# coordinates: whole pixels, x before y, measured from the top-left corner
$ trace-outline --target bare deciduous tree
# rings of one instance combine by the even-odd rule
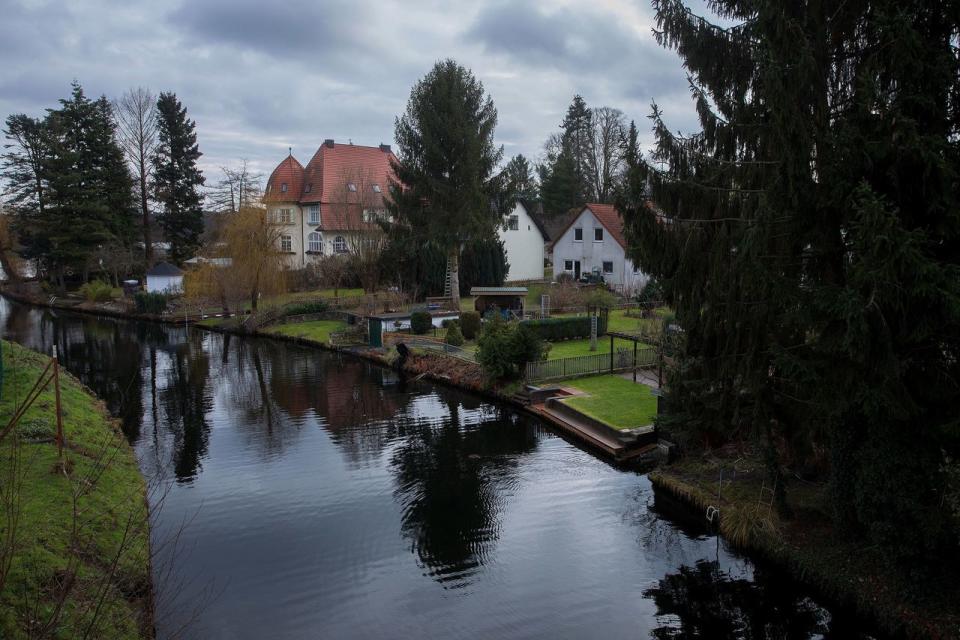
[[[148,198],[148,186],[151,158],[157,146],[156,97],[150,90],[142,87],[128,89],[114,104],[114,111],[119,139],[128,160],[132,167],[141,211],[146,268],[152,264],[153,258],[149,203]]]
[[[591,165],[591,179],[594,192],[600,204],[612,202],[614,188],[617,178],[620,174],[623,161],[622,148],[626,127],[624,113],[618,109],[610,107],[599,107],[592,109],[592,136],[591,151],[593,158]]]
[[[235,213],[248,206],[253,206],[260,201],[262,174],[252,171],[246,159],[241,159],[236,167],[221,166],[224,177],[209,191],[208,197],[213,210],[222,213]]]

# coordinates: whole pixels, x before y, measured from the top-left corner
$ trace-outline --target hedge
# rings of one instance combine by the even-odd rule
[[[577,317],[564,317],[522,321],[521,324],[533,331],[543,340],[554,341],[582,338],[589,338],[591,331],[591,316],[579,316]],[[598,316],[597,336],[602,335],[607,332],[607,320],[605,316]]]
[[[423,335],[432,329],[432,317],[429,312],[421,311],[416,311],[411,316],[411,329],[414,334]]]
[[[138,313],[159,315],[165,311],[167,306],[167,297],[165,294],[156,292],[139,292],[134,295],[135,308]]]

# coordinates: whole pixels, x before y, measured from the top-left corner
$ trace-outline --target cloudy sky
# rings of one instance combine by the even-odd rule
[[[394,119],[403,110],[412,84],[424,75],[436,60],[450,57],[471,68],[492,96],[500,114],[496,137],[508,158],[518,152],[537,159],[548,134],[556,130],[574,93],[582,94],[590,106],[614,105],[636,120],[649,146],[649,105],[654,99],[665,109],[671,128],[688,131],[695,125],[684,72],[676,54],[659,48],[652,35],[653,15],[647,0],[549,0],[474,1],[470,0],[379,2],[369,0],[189,0],[181,2],[159,0],[0,0],[0,118],[19,111],[38,115],[68,93],[71,80],[79,80],[89,95],[117,96],[132,85],[177,92],[197,126],[207,181],[216,180],[219,167],[245,157],[266,174],[285,156],[288,145],[304,164],[324,138],[370,145],[392,143]]]

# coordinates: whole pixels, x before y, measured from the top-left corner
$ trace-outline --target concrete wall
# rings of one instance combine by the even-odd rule
[[[580,215],[559,239],[555,242],[553,252],[554,278],[563,272],[574,276],[574,268],[567,269],[567,261],[580,261],[581,275],[589,273],[595,268],[599,269],[603,275],[606,283],[628,295],[635,293],[646,283],[648,277],[635,267],[631,260],[626,258],[624,249],[588,208],[584,210]],[[604,232],[602,242],[594,241],[594,228],[602,228]],[[613,273],[604,273],[602,269],[604,261],[613,262]],[[583,230],[582,241],[575,241],[575,231],[578,227]]]
[[[523,205],[517,202],[512,211],[504,217],[504,224],[498,227],[498,235],[504,244],[509,269],[506,277],[506,281],[531,280],[538,280],[543,278],[544,272],[544,239],[538,228]],[[511,216],[518,216],[518,226],[516,230],[509,229],[508,222]]]

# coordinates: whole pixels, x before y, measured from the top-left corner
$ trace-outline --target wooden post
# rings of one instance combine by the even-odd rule
[[[58,358],[56,344],[53,347],[53,375],[55,390],[55,404],[57,424],[56,440],[58,451],[58,457],[62,462],[63,454],[63,448],[64,440],[62,420],[61,391],[60,391]]]

